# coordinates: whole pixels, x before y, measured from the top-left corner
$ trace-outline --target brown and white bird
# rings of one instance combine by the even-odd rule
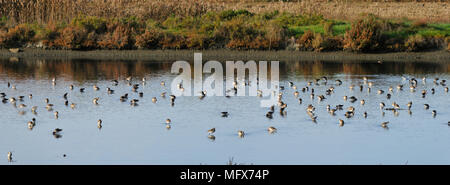
[[[410,108],[411,110],[412,105],[412,101],[408,102],[407,106],[409,110]]]
[[[244,131],[240,130],[238,132],[238,136],[242,138],[246,135],[245,134]]]
[[[107,93],[110,94],[114,94],[114,90],[113,90],[108,87],[107,88]]]
[[[380,109],[382,109],[386,106],[385,105],[382,101],[380,104]]]
[[[268,128],[268,132],[271,133],[273,133],[277,131],[277,129],[275,127],[271,126]]]
[[[28,127],[31,131],[33,129],[35,125],[34,122],[30,121],[26,124],[28,124]]]
[[[339,125],[340,127],[344,126],[344,121],[341,119],[339,119]]]
[[[31,109],[31,112],[35,114],[36,114],[37,106],[33,106]]]
[[[100,130],[102,127],[102,121],[100,118],[97,122],[97,126]]]
[[[93,104],[98,105],[98,103],[99,97],[97,97],[92,100]]]
[[[54,113],[55,118],[58,119],[59,117],[59,113],[60,112],[56,111]]]
[[[382,122],[381,125],[383,128],[387,128],[389,126],[386,126],[390,123],[388,122]]]
[[[214,128],[212,128],[208,130],[209,135],[210,134],[213,134],[214,133],[216,129]]]
[[[395,109],[400,109],[400,106],[395,102],[393,102],[392,105],[394,108]]]
[[[7,156],[8,162],[12,162],[12,152],[8,152]]]

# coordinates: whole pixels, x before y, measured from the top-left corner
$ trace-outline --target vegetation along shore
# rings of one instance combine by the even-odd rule
[[[282,50],[323,52],[328,51],[379,52],[411,52],[437,50],[450,50],[450,22],[445,18],[448,12],[442,13],[442,19],[426,16],[422,19],[415,17],[388,17],[369,10],[370,14],[360,14],[345,18],[328,15],[332,13],[311,9],[312,5],[301,1],[291,2],[241,1],[233,4],[226,1],[199,1],[191,0],[172,2],[133,0],[118,0],[105,4],[96,11],[89,11],[89,4],[104,2],[96,0],[83,2],[87,5],[76,4],[82,1],[65,1],[59,4],[57,0],[42,1],[40,4],[30,0],[21,1],[5,0],[0,3],[0,48],[32,48],[78,50],[113,49],[125,50],[136,49],[219,49],[242,50]],[[303,11],[296,12],[286,8],[286,4],[301,7]],[[127,8],[118,10],[119,5],[135,7],[124,13]],[[344,4],[343,1],[326,1],[331,5]],[[240,3],[247,3],[248,6],[232,7]],[[444,10],[448,9],[448,2],[443,2]],[[441,2],[433,1],[425,5],[434,5]],[[106,11],[104,7],[116,6]],[[116,16],[110,16],[111,12],[117,12]],[[264,9],[273,5],[273,10]],[[45,14],[41,11],[53,10]],[[258,9],[258,5],[265,5]],[[311,8],[306,11],[305,6]]]

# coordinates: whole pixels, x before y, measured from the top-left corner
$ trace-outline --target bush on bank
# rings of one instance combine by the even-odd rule
[[[411,22],[406,20],[390,20],[382,19],[372,15],[367,15],[351,23],[335,20],[328,20],[319,15],[297,15],[275,11],[266,13],[256,14],[243,10],[227,10],[220,12],[209,12],[200,16],[193,16],[183,17],[171,16],[163,20],[142,20],[134,17],[116,18],[105,18],[79,15],[69,22],[49,23],[42,25],[33,23],[16,25],[9,25],[7,16],[0,18],[0,48],[27,47],[36,47],[50,49],[84,50],[99,49],[213,49],[224,48],[236,50],[284,50],[315,51],[319,52],[328,51],[379,52],[418,51],[443,49],[450,50],[450,24],[435,24],[422,21]]]

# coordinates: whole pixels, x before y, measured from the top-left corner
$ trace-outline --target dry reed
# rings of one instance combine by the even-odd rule
[[[204,14],[209,11],[217,11],[227,9],[245,9],[254,13],[270,12],[277,10],[281,12],[285,12],[307,14],[321,14],[328,18],[353,20],[363,13],[370,13],[385,18],[406,18],[414,20],[425,20],[429,22],[450,22],[450,3],[445,0],[401,0],[315,0],[290,1],[272,0],[106,0],[0,0],[0,17],[7,16],[12,23],[38,23],[59,22],[63,21],[68,22],[73,18],[80,14],[101,17],[128,17],[133,16],[144,19],[150,18],[155,19],[164,19],[170,15],[189,16],[196,16]]]

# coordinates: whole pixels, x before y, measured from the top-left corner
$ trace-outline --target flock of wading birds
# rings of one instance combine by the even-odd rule
[[[326,76],[308,82],[306,86],[301,89],[302,93],[310,92],[311,99],[316,98],[319,102],[326,99],[325,95],[330,95],[335,92],[332,85],[326,90],[324,95],[315,96],[314,92],[313,84],[318,85],[325,85],[329,82]],[[25,96],[12,97],[8,98],[4,92],[0,92],[2,103],[11,103],[14,107],[25,108],[28,106],[23,103]],[[279,112],[283,117],[286,113],[287,104],[282,101],[284,86],[279,86],[280,91],[278,95],[278,102]],[[369,82],[366,76],[362,78],[364,83],[358,86],[352,84],[348,87],[352,90],[358,88],[363,92],[365,84],[368,93],[372,91],[373,82]],[[387,107],[382,101],[379,105],[381,110],[389,110],[394,112],[394,115],[399,113],[397,111],[402,109],[400,105],[395,102],[392,103],[392,107]],[[131,88],[132,92],[138,93],[139,97],[143,97],[143,92],[138,92],[140,84],[132,84],[132,77],[127,77],[125,80]],[[318,117],[315,114],[315,108],[311,103],[306,107],[306,112],[315,124]],[[48,97],[43,100],[46,104],[45,108],[49,111],[54,113],[55,119],[58,119],[59,115],[58,111],[53,111],[53,106],[50,102]],[[442,86],[445,92],[448,93],[448,88],[444,79],[435,78],[433,81],[436,87]],[[299,98],[299,91],[296,85],[292,82],[288,82],[290,88],[296,91],[292,94],[297,98],[300,105],[303,99]],[[327,110],[331,115],[335,115],[336,111],[343,110],[343,105],[337,105],[333,108],[327,104]],[[415,92],[418,84],[418,80],[412,77],[409,81],[409,87],[411,92]],[[345,113],[345,118],[352,118],[355,114],[355,108],[350,105]],[[68,102],[68,92],[62,96],[65,100],[64,105],[69,106],[74,110],[77,104]],[[268,119],[272,119],[275,111],[274,104],[265,115]],[[56,128],[52,131],[53,137],[60,138],[62,129]],[[216,138],[213,134],[217,130],[214,128],[207,130],[209,139],[213,140]],[[356,102],[358,98],[354,96],[344,96],[343,99],[352,103]],[[36,123],[36,119],[32,117],[32,121],[27,122],[28,129],[32,130]],[[238,84],[235,80],[232,89],[226,91],[237,94]],[[394,90],[391,85],[386,93],[386,98],[390,99]],[[131,106],[137,106],[140,99],[132,99],[129,101]],[[128,102],[128,92],[120,97],[121,102]],[[170,95],[170,102],[173,107],[176,99],[176,95]],[[405,105],[411,115],[412,100]],[[240,138],[245,137],[245,132],[239,129],[237,133]],[[165,121],[167,129],[170,129],[171,121],[168,117]],[[272,126],[266,130],[272,134],[278,130]],[[36,115],[38,106],[31,106],[31,112]],[[201,100],[206,96],[206,91],[201,91],[199,97]],[[382,122],[380,127],[387,129],[389,122]],[[336,79],[334,85],[338,86],[342,85],[342,80]],[[399,91],[403,91],[404,85],[400,84],[395,87]],[[114,90],[108,87],[106,89],[107,94],[114,94]],[[102,121],[100,118],[97,122],[98,129],[102,129]],[[12,162],[12,152],[8,152],[7,157],[8,161]],[[425,98],[428,93],[425,89],[421,91],[422,98]],[[92,101],[93,104],[98,105],[99,97],[95,97]],[[344,126],[344,120],[339,119],[337,124],[341,127]],[[16,90],[16,86],[8,82],[7,87]],[[229,112],[221,112],[221,117],[228,117]],[[113,80],[111,85],[116,86],[120,83],[117,80]],[[93,85],[92,90],[99,91],[100,87]],[[182,84],[180,82],[177,89],[184,91]],[[438,111],[432,109],[432,116],[435,117]],[[86,89],[82,87],[79,88],[80,93],[84,93]],[[385,91],[380,89],[376,94],[385,94]],[[424,104],[424,109],[428,110],[430,106],[429,104]],[[52,78],[52,85],[56,86],[56,79]],[[153,96],[152,100],[153,104],[157,102],[157,98]],[[361,98],[360,102],[361,106],[365,104],[365,100]],[[258,90],[257,96],[262,97],[262,91]],[[166,92],[162,92],[161,97],[166,98]],[[74,85],[70,85],[68,89],[74,90]],[[362,117],[367,118],[367,112],[364,112]],[[435,93],[435,88],[431,88],[431,94]],[[143,77],[142,81],[144,85],[147,79]],[[421,82],[426,83],[427,79],[424,77]],[[28,94],[29,99],[33,98],[33,94]],[[163,81],[159,84],[165,87],[165,82]],[[404,77],[402,77],[404,81],[408,80]],[[244,82],[242,85],[250,85]],[[19,114],[25,114],[22,110]],[[447,125],[450,126],[450,120]],[[227,94],[225,97],[230,98]],[[17,105],[18,101],[21,104]]]

